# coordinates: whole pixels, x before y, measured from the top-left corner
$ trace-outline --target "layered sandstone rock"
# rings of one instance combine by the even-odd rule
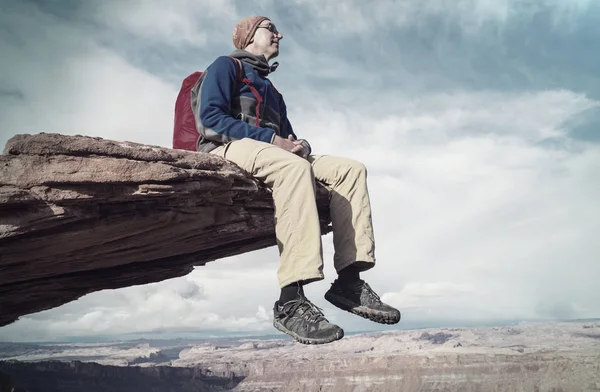
[[[8,142],[0,159],[0,326],[11,323],[22,315],[55,307],[91,292],[159,281],[187,274],[196,266],[221,258],[275,245],[272,198],[269,190],[227,160],[212,155],[98,138],[52,134],[16,135]],[[327,192],[319,186],[317,196],[323,234],[330,232]]]

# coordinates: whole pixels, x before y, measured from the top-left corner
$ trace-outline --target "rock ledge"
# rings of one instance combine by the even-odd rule
[[[55,307],[95,291],[155,282],[188,274],[193,268],[214,260],[275,245],[272,198],[270,191],[234,164],[217,156],[128,142],[121,142],[83,136],[68,136],[57,134],[16,135],[9,140],[0,159],[0,326],[14,322],[19,316]],[[317,195],[323,235],[330,231],[327,191],[319,185]]]

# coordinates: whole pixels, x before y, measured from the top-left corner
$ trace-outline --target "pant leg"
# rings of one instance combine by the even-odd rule
[[[351,159],[329,156],[311,156],[308,159],[312,166],[315,178],[326,185],[331,192],[330,209],[333,229],[334,257],[334,264],[337,272],[354,263],[363,271],[372,268],[375,263],[375,250],[370,201],[367,186],[367,172],[365,166],[361,163]]]
[[[272,189],[275,213],[275,230],[281,261],[278,273],[279,287],[298,281],[310,282],[323,279],[323,271],[321,232],[315,197],[315,181],[311,165],[307,160],[273,145],[248,138],[232,142],[211,152],[233,162]]]

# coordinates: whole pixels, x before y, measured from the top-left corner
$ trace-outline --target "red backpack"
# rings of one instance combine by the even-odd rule
[[[195,72],[184,79],[175,104],[173,142],[173,148],[193,151],[197,151],[199,139],[203,134],[204,129],[194,114],[192,98],[192,90],[197,90],[202,82],[204,72]],[[259,113],[260,115],[260,106],[263,100],[258,92],[246,76],[244,70],[243,65],[239,59],[232,58],[236,64],[237,78],[238,81],[247,85],[257,101],[256,110],[256,126],[260,126]]]

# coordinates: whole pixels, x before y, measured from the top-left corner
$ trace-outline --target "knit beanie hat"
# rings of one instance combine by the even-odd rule
[[[248,46],[260,24],[263,21],[269,19],[269,18],[262,16],[251,16],[243,19],[237,23],[233,31],[233,40],[234,46],[238,49],[244,49]]]

